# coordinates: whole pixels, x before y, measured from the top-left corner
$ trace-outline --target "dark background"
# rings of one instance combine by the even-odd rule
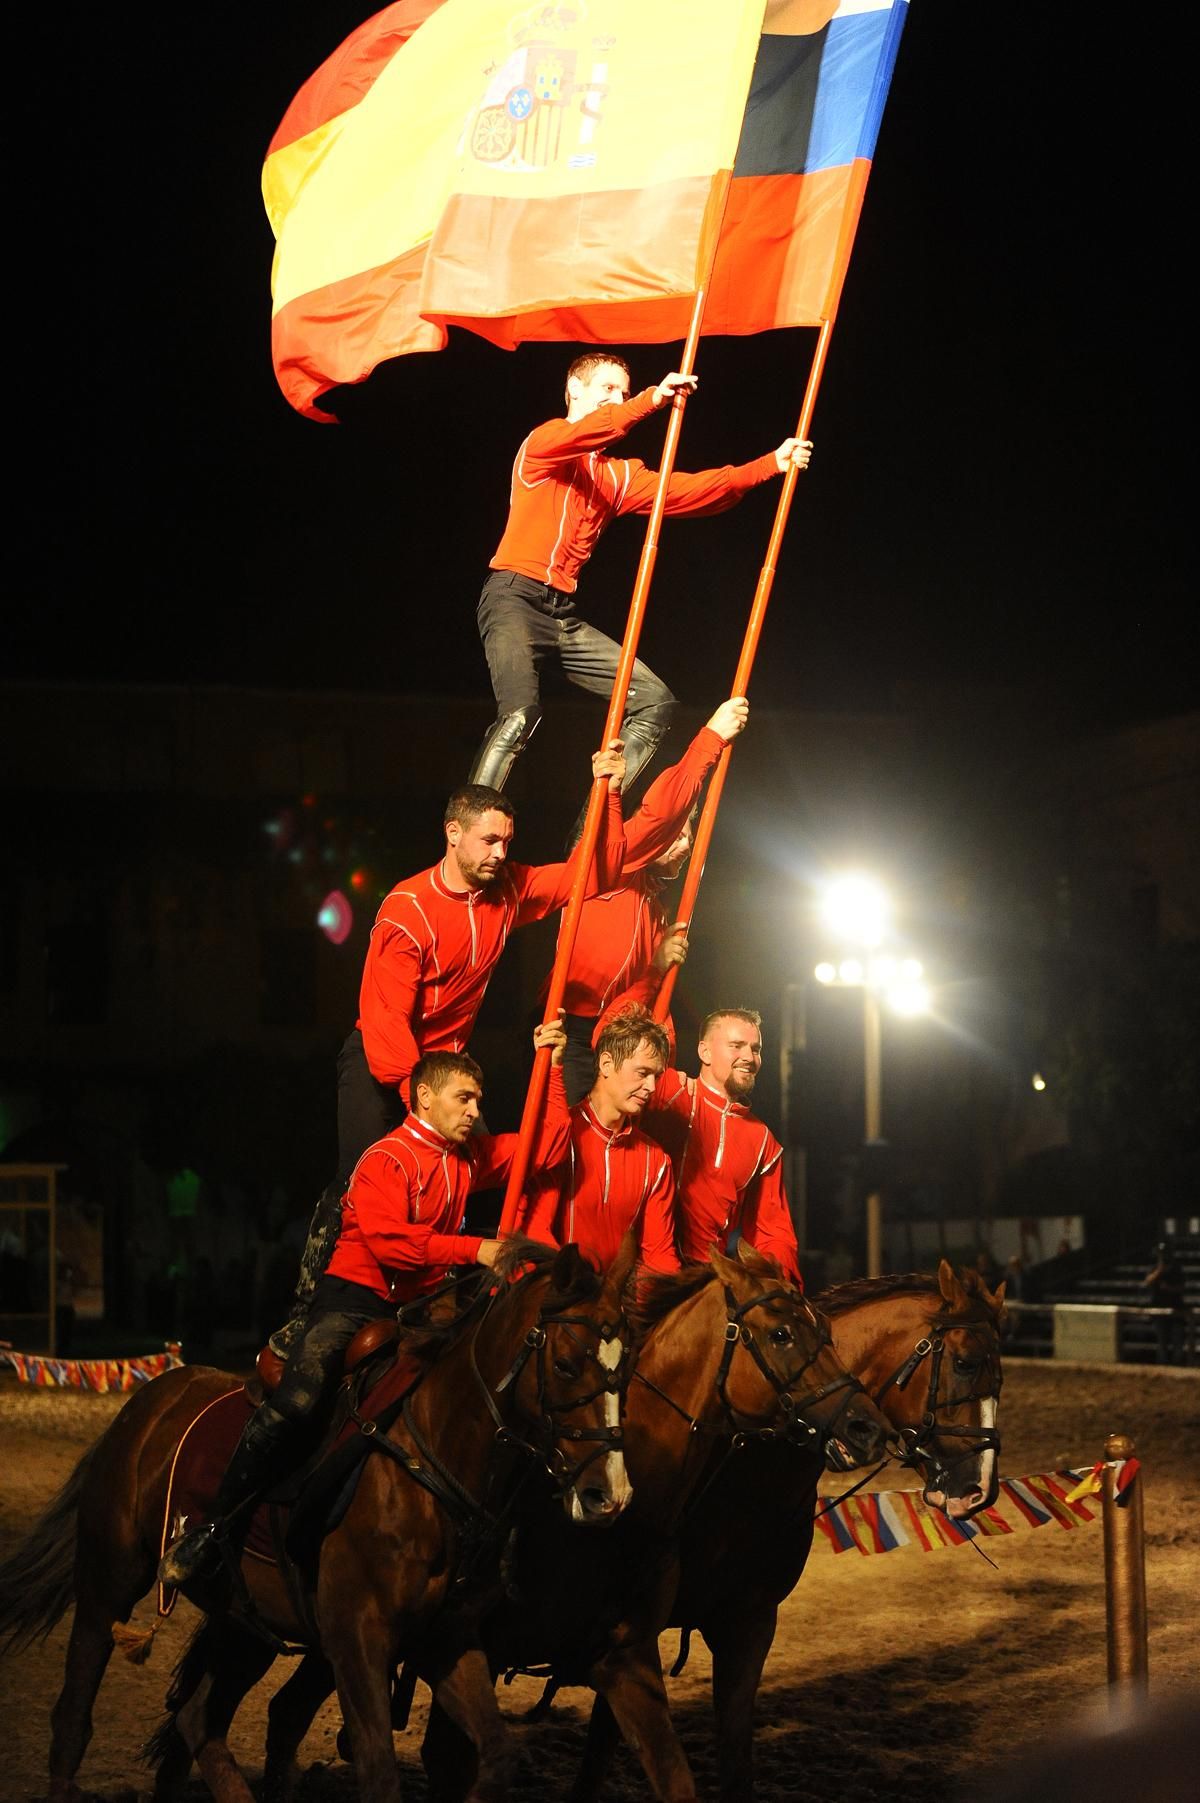
[[[321,428],[290,413],[268,360],[271,238],[258,188],[265,146],[297,87],[371,8],[351,4],[211,6],[196,14],[161,13],[135,38],[124,14],[29,38],[17,51],[13,303],[7,389],[16,554],[5,662],[9,676],[487,692],[472,603],[503,523],[510,456],[529,425],[560,407],[564,346],[527,347],[510,356],[458,332],[445,353],[396,361],[342,400],[343,426]],[[1170,44],[1078,5],[1016,11],[916,0],[906,28],[816,419],[814,469],[801,483],[754,695],[762,705],[878,706],[897,678],[1021,683],[1044,714],[1107,724],[1175,710],[1191,700],[1190,603],[1183,590],[1186,316],[1180,100]],[[686,699],[704,705],[729,680],[774,503],[770,489],[722,520],[666,528],[643,649]],[[684,421],[681,468],[755,456],[793,429],[814,334],[784,332],[701,344],[701,393]],[[619,632],[641,535],[629,522],[608,537],[586,577],[591,616]],[[633,349],[635,383],[657,379],[677,354],[674,346]],[[651,424],[629,446],[653,461],[663,427]]]
[[[559,410],[570,346],[529,346],[510,356],[459,332],[444,353],[395,361],[335,401],[344,423],[320,427],[290,412],[269,361],[271,236],[258,190],[265,147],[297,88],[370,8],[271,3],[12,26],[7,401],[8,576],[0,681],[25,685],[23,764],[5,806],[10,877],[0,891],[1,1082],[43,1098],[19,1155],[70,1159],[81,1188],[121,1223],[134,1154],[162,1180],[182,1162],[199,1166],[229,1225],[250,1200],[264,1246],[299,1228],[332,1154],[332,1059],[352,1013],[370,909],[340,950],[312,926],[329,875],[319,831],[303,866],[268,861],[263,825],[300,808],[309,777],[271,789],[252,768],[263,746],[333,729],[349,743],[371,696],[390,716],[394,743],[336,799],[337,873],[369,864],[372,889],[432,860],[439,807],[489,715],[473,605],[503,524],[512,452],[531,424]],[[1191,315],[1184,201],[1183,65],[1164,24],[1062,5],[1022,11],[913,0],[813,429],[817,455],[800,483],[751,690],[757,726],[735,760],[676,1017],[689,1028],[718,989],[763,1004],[770,1047],[760,1105],[782,1122],[781,995],[819,948],[801,897],[848,856],[894,879],[914,946],[938,948],[946,1031],[888,1042],[887,1131],[898,1147],[887,1203],[947,1215],[971,1211],[1007,1106],[1041,1064],[1071,1123],[1062,1159],[1004,1200],[1011,1213],[1103,1211],[1144,1234],[1158,1213],[1195,1208],[1196,950],[1165,943],[1192,903],[1163,874],[1179,871],[1188,723],[1092,762],[1091,738],[1195,708],[1192,599],[1184,577]],[[775,503],[770,486],[724,517],[666,525],[641,649],[698,722],[729,686]],[[703,340],[678,462],[692,468],[758,455],[794,429],[815,334]],[[789,1119],[809,1152],[810,1245],[828,1245],[861,1152],[861,1046],[854,1008],[816,997]],[[562,771],[584,766],[590,717],[552,713],[513,779],[525,857],[554,857],[578,801]],[[157,972],[139,1003],[119,962],[123,908],[172,977],[204,955],[227,972],[229,1009],[166,1019]],[[514,1118],[524,1073],[491,1050],[532,1005],[545,960],[509,953],[479,1021],[497,1122]],[[244,716],[245,780],[197,790],[129,770],[185,767],[195,720],[221,718],[233,690]],[[610,531],[585,575],[587,614],[619,636],[642,540],[637,521]],[[673,367],[679,346],[631,348],[635,386]],[[655,461],[662,421],[640,427],[629,450]],[[1136,813],[1118,818],[1128,795],[1154,812],[1154,855]],[[123,1228],[110,1251],[112,1295],[125,1283]],[[96,1122],[120,1147],[103,1164]],[[97,766],[126,774],[105,794]]]

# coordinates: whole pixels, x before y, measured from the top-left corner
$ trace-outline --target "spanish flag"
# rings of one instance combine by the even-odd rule
[[[283,393],[302,414],[327,419],[315,403],[334,386],[361,381],[385,358],[444,348],[450,324],[467,328],[508,349],[530,339],[604,343],[669,342],[685,336],[694,294],[712,267],[705,331],[744,333],[819,322],[836,308],[907,1],[900,0],[635,0],[399,0],[361,25],[300,90],[269,146],[262,189],[277,243],[273,274],[272,358]]]

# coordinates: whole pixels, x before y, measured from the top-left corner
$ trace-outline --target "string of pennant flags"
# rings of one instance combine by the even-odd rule
[[[170,1343],[162,1353],[128,1358],[102,1359],[69,1359],[22,1353],[8,1348],[0,1348],[0,1362],[6,1362],[12,1367],[21,1383],[43,1388],[57,1387],[89,1391],[101,1394],[130,1391],[182,1362],[179,1346]]]
[[[1085,1499],[1100,1495],[1103,1462],[1091,1467],[1000,1480],[997,1503],[966,1520],[955,1520],[924,1503],[918,1490],[865,1491],[827,1506],[816,1517],[816,1525],[835,1554],[855,1549],[864,1556],[915,1543],[927,1551],[1054,1523],[1066,1531],[1096,1520],[1098,1510]],[[1118,1504],[1127,1497],[1140,1461],[1132,1458],[1114,1462]]]
[[[1068,1531],[1096,1520],[1097,1511],[1086,1499],[1101,1494],[1104,1460],[1092,1466],[1000,1480],[997,1503],[968,1519],[957,1520],[926,1504],[916,1490],[864,1491],[821,1507],[815,1525],[836,1555],[854,1549],[866,1557],[916,1543],[925,1552],[1053,1523]],[[59,1359],[0,1348],[0,1362],[7,1361],[21,1383],[44,1388],[59,1387],[101,1393],[128,1392],[182,1362],[179,1345],[171,1343],[159,1354],[117,1359]],[[1115,1487],[1118,1504],[1126,1500],[1141,1463],[1133,1458],[1111,1461],[1116,1471]]]

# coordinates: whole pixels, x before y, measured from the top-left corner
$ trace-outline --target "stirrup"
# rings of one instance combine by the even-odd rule
[[[167,1549],[158,1565],[157,1580],[162,1586],[179,1589],[199,1579],[214,1577],[225,1562],[226,1544],[222,1522],[208,1522],[177,1539]]]

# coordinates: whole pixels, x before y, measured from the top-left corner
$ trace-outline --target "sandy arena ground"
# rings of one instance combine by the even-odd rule
[[[1098,1522],[1067,1533],[1053,1525],[986,1540],[995,1570],[968,1545],[925,1553],[913,1545],[881,1556],[835,1555],[822,1540],[786,1607],[760,1693],[756,1747],[762,1803],[945,1803],[969,1794],[1018,1750],[1070,1727],[1105,1706],[1106,1642],[1102,1531]],[[1107,1432],[1131,1432],[1144,1463],[1151,1697],[1183,1699],[1197,1680],[1197,1579],[1200,1567],[1200,1373],[1127,1366],[1089,1366],[1011,1359],[1005,1367],[1002,1471],[1013,1476],[1096,1460]],[[85,1448],[110,1422],[122,1399],[23,1388],[7,1373],[0,1380],[0,1558],[8,1556]],[[150,1784],[139,1750],[158,1719],[170,1672],[196,1617],[185,1603],[159,1633],[151,1661],[138,1669],[115,1656],[101,1691],[81,1784],[110,1803],[129,1803]],[[49,1712],[60,1685],[66,1621],[46,1641],[0,1665],[0,1796],[19,1803],[44,1796]],[[551,1718],[533,1725],[519,1719],[540,1697],[541,1684],[522,1678],[499,1694],[520,1748],[517,1796],[533,1803],[565,1797],[581,1744],[590,1693],[560,1691]],[[703,1796],[713,1796],[708,1712],[709,1658],[697,1636],[686,1672],[670,1683],[673,1711]],[[303,1747],[299,1803],[352,1803],[354,1771],[335,1756],[336,1708],[326,1705]],[[281,1661],[239,1715],[232,1744],[252,1784],[260,1774],[266,1701],[290,1668]],[[410,1730],[396,1740],[406,1803],[424,1803],[430,1794],[417,1756],[428,1694],[420,1687]],[[606,1794],[616,1803],[650,1796],[640,1769],[623,1752]],[[193,1777],[187,1803],[208,1795]],[[668,1664],[675,1651],[675,1635],[663,1639]],[[142,1604],[134,1622],[149,1622],[151,1605]]]

